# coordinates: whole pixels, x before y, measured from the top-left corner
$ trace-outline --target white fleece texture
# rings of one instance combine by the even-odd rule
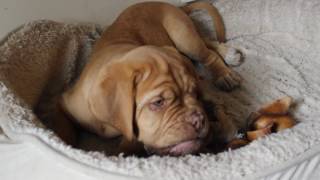
[[[259,108],[263,104],[288,94],[297,100],[297,106],[292,113],[300,123],[294,127],[258,140],[242,148],[217,154],[204,154],[200,156],[189,155],[182,157],[162,157],[154,156],[146,158],[115,156],[109,157],[99,152],[88,152],[72,148],[64,143],[49,130],[44,129],[30,109],[41,93],[29,94],[23,91],[32,87],[37,81],[33,79],[14,79],[16,73],[19,69],[8,67],[8,61],[14,61],[21,63],[31,62],[36,63],[38,56],[30,56],[30,52],[41,54],[42,60],[49,57],[43,55],[45,51],[49,55],[56,54],[47,49],[63,48],[57,52],[59,56],[67,64],[62,64],[64,76],[57,78],[48,84],[43,83],[43,89],[50,87],[50,84],[59,82],[63,84],[72,82],[73,76],[77,74],[77,69],[87,58],[90,51],[92,42],[100,35],[94,25],[68,25],[46,21],[38,21],[27,24],[4,40],[0,48],[0,68],[1,72],[0,95],[0,124],[3,130],[11,139],[15,138],[14,134],[31,134],[39,138],[62,154],[66,156],[97,168],[130,175],[155,179],[186,180],[199,179],[235,179],[263,171],[268,168],[279,165],[302,154],[320,142],[320,54],[320,8],[318,0],[245,0],[218,0],[213,2],[220,11],[224,19],[226,25],[228,44],[240,49],[245,56],[244,62],[234,69],[242,75],[244,82],[241,88],[230,93],[218,92],[235,118],[241,120],[246,118],[249,113]],[[207,32],[213,31],[209,17],[200,12],[195,12],[192,16],[199,26]],[[19,81],[19,87],[13,85]],[[45,71],[49,65],[40,70]],[[63,43],[59,42],[63,36]]]

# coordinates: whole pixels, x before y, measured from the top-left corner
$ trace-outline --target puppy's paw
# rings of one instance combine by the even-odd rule
[[[222,90],[226,91],[230,91],[240,86],[242,79],[240,75],[237,72],[230,70],[228,72],[221,76],[214,82],[215,86]]]
[[[234,48],[230,47],[228,47],[227,50],[226,54],[224,58],[224,59],[226,63],[227,64],[232,67],[240,66],[243,62],[243,54],[238,50]]]

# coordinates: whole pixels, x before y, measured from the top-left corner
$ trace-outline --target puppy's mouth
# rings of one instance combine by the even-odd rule
[[[149,154],[166,155],[179,156],[188,154],[192,154],[198,152],[201,147],[203,143],[203,140],[199,138],[195,139],[182,141],[173,145],[168,146],[164,148],[154,148],[146,146],[145,147],[145,148],[148,153]]]

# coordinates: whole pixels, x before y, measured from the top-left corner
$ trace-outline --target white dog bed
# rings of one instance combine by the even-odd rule
[[[68,25],[46,21],[37,21],[25,25],[2,41],[0,48],[0,123],[1,127],[0,150],[0,179],[118,179],[248,179],[316,179],[319,174],[320,130],[320,54],[320,7],[317,0],[267,0],[234,0],[230,1],[218,0],[214,3],[222,13],[226,25],[228,44],[241,49],[245,56],[245,62],[234,69],[243,76],[245,81],[240,89],[230,93],[219,92],[220,96],[225,102],[229,111],[239,120],[245,119],[250,112],[255,110],[264,103],[288,94],[296,99],[298,106],[292,113],[300,123],[294,127],[258,140],[238,150],[223,152],[215,155],[211,154],[202,154],[201,156],[163,157],[154,156],[146,158],[115,156],[106,156],[100,152],[88,152],[72,148],[65,144],[50,131],[43,126],[33,113],[31,109],[41,97],[42,92],[34,92],[35,86],[44,90],[47,95],[57,91],[67,83],[72,83],[90,53],[92,42],[99,37],[99,29],[94,25]],[[62,61],[61,67],[56,76],[47,83],[48,79],[43,79],[43,74],[50,70],[50,63],[54,58]],[[199,26],[205,26],[208,32],[213,31],[210,18],[199,12],[192,15]]]

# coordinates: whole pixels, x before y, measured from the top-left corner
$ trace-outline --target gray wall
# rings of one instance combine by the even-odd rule
[[[103,25],[110,24],[115,17],[126,7],[134,3],[144,1],[142,0],[0,0],[0,38],[4,37],[7,33],[24,23],[28,22],[32,20],[43,19],[48,19],[66,22],[90,22],[99,23]],[[165,1],[170,2],[175,4],[179,4],[180,0],[162,0]]]

